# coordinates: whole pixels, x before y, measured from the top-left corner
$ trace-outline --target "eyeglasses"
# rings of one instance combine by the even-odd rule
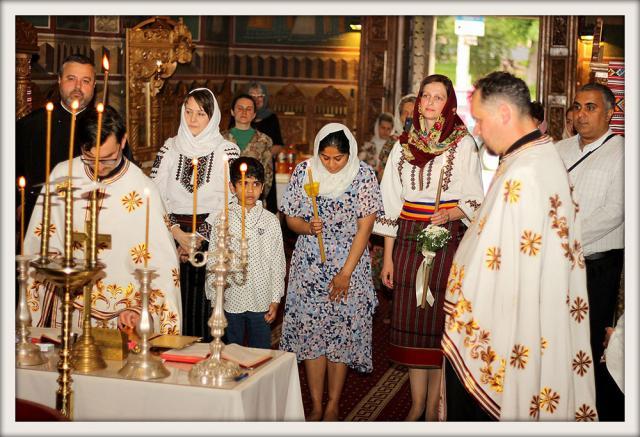
[[[98,161],[100,166],[111,167],[117,165],[121,161],[122,157],[122,153],[120,151],[117,158],[113,159],[99,159]],[[91,166],[95,165],[95,157],[90,157],[85,155],[81,155],[81,161],[86,165]]]
[[[250,94],[251,97],[256,98],[262,98],[266,96],[263,94]]]

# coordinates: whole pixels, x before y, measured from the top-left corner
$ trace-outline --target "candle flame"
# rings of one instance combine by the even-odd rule
[[[147,197],[149,197],[150,193],[149,189],[146,186],[143,191],[144,195]]]
[[[193,158],[192,161],[192,163],[195,167],[198,163],[198,159],[197,158]]]
[[[162,61],[161,60],[157,60],[156,63],[157,67],[160,67],[162,65]]]
[[[97,108],[96,108],[98,112],[103,112],[104,110],[104,105],[102,103],[98,103]]]
[[[103,59],[103,60],[102,64],[105,71],[108,71],[110,66],[108,58],[106,54],[104,54]]]
[[[247,165],[246,163],[242,163],[240,166],[240,171],[243,173],[247,171]]]
[[[74,100],[71,105],[72,110],[74,110],[74,111],[78,109],[79,108],[79,104],[78,100]]]
[[[54,106],[52,102],[48,102],[46,105],[46,110],[50,112],[53,111],[54,107]]]
[[[20,188],[24,188],[26,185],[26,180],[22,175],[20,178],[19,176],[18,184]]]

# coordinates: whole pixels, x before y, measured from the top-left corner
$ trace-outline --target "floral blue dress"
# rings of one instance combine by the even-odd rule
[[[292,255],[280,349],[295,353],[298,361],[317,358],[324,355],[331,361],[344,363],[359,371],[372,372],[372,315],[378,303],[371,277],[370,256],[366,248],[352,274],[347,301],[330,301],[328,285],[343,266],[349,253],[357,228],[357,219],[379,212],[383,209],[381,194],[375,173],[369,165],[361,162],[359,171],[351,184],[344,193],[334,199],[318,196],[317,201],[319,215],[323,222],[323,239],[325,247],[326,262],[321,264],[317,236],[299,235]],[[313,215],[312,202],[305,192],[307,161],[297,166],[284,193],[280,209],[284,214],[309,221]]]

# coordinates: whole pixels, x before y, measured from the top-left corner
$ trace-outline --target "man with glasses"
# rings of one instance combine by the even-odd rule
[[[74,257],[85,258],[89,199],[96,172],[96,158],[98,162],[97,178],[100,183],[99,200],[98,231],[100,235],[110,235],[110,244],[98,240],[98,259],[106,265],[105,276],[94,286],[92,310],[93,324],[100,327],[117,328],[132,331],[139,320],[140,304],[136,291],[140,285],[133,272],[146,265],[155,271],[150,307],[155,332],[166,334],[179,334],[181,323],[180,290],[178,257],[172,236],[165,223],[166,213],[156,185],[122,153],[126,142],[125,124],[119,114],[108,105],[103,112],[99,156],[96,157],[97,112],[94,108],[87,109],[86,114],[78,124],[76,135],[81,154],[72,161],[74,193]],[[54,288],[41,278],[35,278],[31,275],[28,285],[28,298],[35,326],[59,326],[62,320],[61,305]],[[54,198],[51,208],[50,251],[60,255],[64,252],[65,207],[62,201]],[[37,204],[25,235],[24,247],[25,253],[38,253],[40,244],[42,204]],[[57,164],[49,176],[53,184],[63,182],[68,175],[68,161]],[[74,302],[73,327],[81,326],[83,301],[79,295]],[[148,223],[148,251],[145,244],[146,222]]]

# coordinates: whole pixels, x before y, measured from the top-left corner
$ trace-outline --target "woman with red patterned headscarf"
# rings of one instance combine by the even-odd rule
[[[440,344],[444,325],[444,296],[449,270],[455,251],[483,198],[480,163],[475,142],[457,113],[457,102],[451,79],[435,73],[422,81],[414,108],[411,128],[402,134],[394,146],[388,159],[381,184],[385,213],[377,217],[373,232],[385,237],[384,261],[381,275],[384,284],[394,291],[390,334],[389,357],[392,361],[409,367],[412,406],[406,420],[416,420],[425,412],[425,420],[435,420],[437,415],[443,355]],[[439,225],[448,229],[452,237],[445,247],[436,252],[427,297],[427,305],[422,309],[416,293],[422,294],[422,286],[416,287],[417,271],[424,258],[419,249],[416,235],[429,224]],[[434,212],[441,171],[442,169],[442,186],[438,213]]]

